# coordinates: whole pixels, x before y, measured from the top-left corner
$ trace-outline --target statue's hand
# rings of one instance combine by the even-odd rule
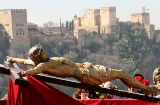
[[[12,62],[14,61],[12,59],[14,58],[7,56],[7,61],[11,63],[14,63],[16,62]]]
[[[26,76],[25,71],[21,71],[17,73],[20,77],[21,78]]]

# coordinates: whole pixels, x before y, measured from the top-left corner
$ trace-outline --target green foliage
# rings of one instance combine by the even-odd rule
[[[160,50],[160,42],[156,42],[152,47],[152,49],[154,53],[157,57],[160,57],[160,52],[159,54]]]
[[[72,30],[72,24],[69,20],[69,24],[68,31],[71,32]]]
[[[130,30],[121,36],[121,37],[117,45],[117,46],[119,50],[119,55],[121,59],[136,68],[137,66],[138,68],[140,61],[139,63],[140,59],[143,59],[143,55],[144,57],[146,53],[149,49],[150,51],[150,42],[147,36],[147,34],[144,28],[144,27],[139,24],[137,25],[132,26]]]
[[[0,62],[1,64],[5,61],[4,60],[1,56],[0,58]]]
[[[100,32],[100,22],[98,25],[98,35],[102,34]]]
[[[66,22],[66,28],[67,32],[69,28],[69,24],[67,20]]]
[[[137,69],[133,72],[133,76],[135,74],[144,74],[140,71],[142,70]]]
[[[93,31],[92,30],[92,35],[97,35],[97,32]]]
[[[160,36],[158,36],[156,40],[156,42],[160,42]]]
[[[61,57],[62,56],[69,59],[73,61],[81,61],[80,56],[81,58],[80,53],[80,51],[79,50],[75,48],[75,49],[70,48],[69,45],[65,44],[67,43],[58,42],[60,43],[49,42],[47,43],[42,43],[43,48],[45,49],[48,54],[49,57],[52,57],[56,56],[57,58],[57,56]]]
[[[92,42],[90,48],[89,49],[92,53],[96,53],[101,47],[101,45],[100,44],[96,42]]]
[[[65,36],[65,34],[64,33],[60,33],[61,36]]]
[[[51,42],[52,43],[42,43],[43,48],[45,49],[49,57],[57,56],[61,56],[60,55],[55,47],[55,44]]]
[[[71,25],[71,30],[73,33],[74,27],[74,20],[72,20]]]
[[[114,46],[115,42],[119,41],[118,40],[118,38],[114,35],[108,35],[106,39],[103,40],[104,44],[109,46],[109,54],[112,54],[113,53],[112,46]]]
[[[63,57],[67,58],[73,61],[77,61],[78,59],[78,54],[72,51],[68,51],[70,52],[64,54]]]

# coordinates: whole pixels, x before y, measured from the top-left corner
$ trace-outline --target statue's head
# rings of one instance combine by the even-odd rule
[[[35,64],[36,65],[42,62],[46,61],[47,57],[47,53],[46,52],[41,45],[37,44],[39,45],[36,45],[29,50],[29,54],[28,55],[29,57]]]
[[[153,73],[153,78],[154,84],[160,84],[160,68],[156,68]]]

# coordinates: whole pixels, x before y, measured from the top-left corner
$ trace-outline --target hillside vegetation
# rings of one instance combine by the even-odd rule
[[[152,84],[152,74],[155,68],[159,67],[160,61],[159,59],[160,55],[160,38],[156,38],[150,39],[148,38],[147,33],[143,25],[138,24],[134,25],[130,24],[120,24],[119,33],[119,35],[110,34],[106,35],[101,35],[94,32],[92,33],[87,33],[83,36],[81,37],[77,40],[77,44],[73,45],[70,45],[66,43],[59,43],[52,41],[46,42],[48,43],[41,43],[41,44],[47,52],[50,58],[51,57],[56,56],[61,57],[61,56],[69,59],[72,61],[82,63],[87,61],[96,64],[104,65],[104,66],[115,69],[122,69],[127,73],[131,75],[134,75],[135,73],[139,73],[143,75],[144,77],[150,81],[150,84]],[[0,94],[1,98],[3,96],[5,91],[7,91],[7,77],[5,78],[4,79],[2,74],[0,77]],[[127,87],[118,80],[116,80],[112,82],[120,88],[118,89],[125,90]],[[7,52],[3,52],[6,51],[2,49],[0,62],[3,64]],[[65,90],[61,90],[70,95],[72,94],[71,88],[66,88],[65,86]],[[80,43],[84,43],[82,44],[80,46]],[[55,86],[58,87],[59,89],[59,86]]]

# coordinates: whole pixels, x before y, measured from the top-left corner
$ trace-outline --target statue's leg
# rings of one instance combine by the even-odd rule
[[[129,87],[131,87],[135,88],[140,89],[145,92],[148,93],[154,93],[158,91],[158,89],[154,87],[151,87],[147,86],[144,84],[140,82],[130,75],[129,75],[124,72],[122,71],[124,70],[111,70],[109,75],[107,76],[109,76],[108,80],[112,80],[119,79],[126,85]]]

